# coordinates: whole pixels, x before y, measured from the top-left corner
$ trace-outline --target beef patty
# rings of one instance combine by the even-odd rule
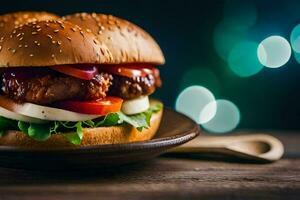
[[[118,96],[124,99],[133,99],[143,95],[148,95],[152,94],[155,90],[156,89],[156,85],[155,83],[156,81],[153,75],[150,74],[144,77],[134,77],[130,78],[122,76],[113,75],[113,78],[112,85],[109,90],[109,95],[116,96]]]
[[[52,103],[56,101],[68,99],[84,99],[86,100],[97,99],[105,97],[108,89],[111,84],[111,75],[103,73],[96,75],[93,79],[88,81],[75,78],[70,76],[58,75],[53,75],[51,74],[40,77],[32,78],[29,79],[25,78],[19,78],[4,74],[2,82],[2,91],[12,99],[21,102],[30,102],[43,105]]]
[[[100,99],[106,96],[106,94],[120,97],[124,99],[132,99],[144,95],[149,95],[154,92],[157,85],[156,80],[152,74],[145,77],[135,77],[131,78],[103,73],[98,74],[91,80],[83,80],[52,71],[45,71],[45,70],[29,72],[31,70],[26,70],[26,73],[34,73],[34,75],[25,75],[24,78],[25,69],[21,77],[9,72],[4,72],[2,78],[2,90],[5,95],[19,102],[30,102],[43,105],[50,104],[57,101],[69,99],[90,100]]]

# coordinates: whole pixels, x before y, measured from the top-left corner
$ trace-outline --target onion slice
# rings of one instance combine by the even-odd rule
[[[6,118],[16,120],[25,122],[38,123],[45,123],[45,121],[40,119],[34,118],[19,114],[16,113],[6,109],[2,107],[0,107],[0,116],[2,116]]]
[[[129,100],[124,101],[122,105],[121,111],[125,114],[131,115],[134,114],[140,113],[145,111],[150,107],[149,103],[149,99],[148,96],[143,96],[135,99]]]
[[[19,104],[13,101],[12,100],[2,96],[0,96],[0,106],[6,109],[15,113],[43,120],[54,121],[84,121],[94,119],[99,117],[99,115],[95,115],[83,114],[65,110],[61,109],[44,106],[39,105],[31,103],[25,103]]]

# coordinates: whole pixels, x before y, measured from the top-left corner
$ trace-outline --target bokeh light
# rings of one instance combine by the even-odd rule
[[[192,85],[200,85],[207,88],[211,88],[210,89],[215,95],[218,94],[220,86],[219,83],[218,78],[217,78],[215,73],[210,69],[206,67],[199,65],[200,66],[193,67],[187,70],[182,76],[180,80],[179,85],[180,90],[182,90]]]
[[[244,1],[238,0],[228,0],[225,2],[224,9],[224,20],[233,26],[237,29],[244,30],[248,29],[256,23],[257,17],[257,10],[253,2],[252,1],[242,0]]]
[[[211,102],[204,107],[206,108],[203,109],[201,114],[205,115],[206,113],[210,113],[215,107],[216,105],[216,112],[214,116],[211,120],[206,123],[202,124],[202,127],[206,130],[210,132],[217,133],[224,133],[229,132],[236,128],[240,121],[240,114],[239,110],[236,105],[231,102],[227,100],[219,99],[221,100],[216,100],[215,102]]]
[[[255,74],[259,72],[263,67],[263,66],[259,61],[257,57],[257,53],[258,43],[253,42],[249,41],[245,41],[236,45],[232,50],[229,56],[228,63],[232,71],[239,76],[243,77],[247,77]]]
[[[296,25],[298,26],[295,26],[291,33],[290,40],[292,48],[295,52],[300,53],[300,24]]]
[[[270,36],[262,41],[259,45],[257,50],[257,54],[258,58],[262,65],[263,65],[270,68],[277,68],[282,66],[287,63],[290,58],[291,54],[291,49],[290,45],[286,39],[280,36]]]
[[[188,116],[198,123],[198,124],[205,123],[212,119],[214,116],[216,112],[216,106],[214,110],[213,106],[214,106],[212,103],[210,110],[205,113],[201,113],[205,106],[211,102],[215,102],[215,98],[213,94],[206,88],[201,86],[190,86],[181,92],[177,99],[175,107],[176,107],[176,110]]]
[[[215,49],[217,53],[223,60],[227,62],[230,52],[236,44],[240,43],[244,40],[246,35],[246,31],[237,28],[230,23],[226,21],[222,20],[216,27],[214,31],[213,40]]]

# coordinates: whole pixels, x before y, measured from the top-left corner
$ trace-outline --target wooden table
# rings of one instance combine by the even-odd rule
[[[271,132],[271,134],[277,137],[284,143],[286,150],[284,158],[276,163],[268,164],[240,163],[234,160],[229,160],[225,163],[220,159],[208,160],[204,158],[194,157],[187,158],[161,157],[145,163],[118,168],[93,171],[42,172],[19,170],[0,168],[0,199],[26,199],[30,200],[39,199],[62,199],[66,200],[87,199],[98,199],[101,197],[107,199],[149,199],[153,200],[160,199],[201,199],[217,198],[224,199],[300,199],[300,133],[284,132]]]

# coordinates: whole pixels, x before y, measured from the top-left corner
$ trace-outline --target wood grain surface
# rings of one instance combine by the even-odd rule
[[[87,199],[186,199],[287,199],[299,199],[300,191],[300,133],[284,132],[264,132],[262,133],[270,133],[280,139],[284,143],[286,151],[283,159],[277,162],[269,164],[264,164],[248,163],[221,157],[208,157],[191,155],[184,157],[177,157],[163,156],[148,162],[134,165],[99,170],[71,171],[67,169],[59,172],[47,171],[49,172],[20,170],[0,168],[0,199],[62,199],[66,200]],[[255,132],[249,131],[242,131],[250,134]]]

